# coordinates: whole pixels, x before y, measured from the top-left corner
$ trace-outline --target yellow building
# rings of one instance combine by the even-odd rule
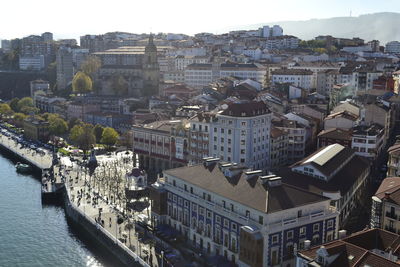
[[[37,141],[47,142],[49,137],[49,123],[35,118],[28,118],[24,120],[23,126],[24,132],[24,136],[25,138]]]

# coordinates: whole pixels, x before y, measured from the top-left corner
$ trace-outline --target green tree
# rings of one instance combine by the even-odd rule
[[[71,130],[75,125],[79,125],[83,123],[82,122],[79,118],[74,117],[70,119],[69,118],[68,125],[68,129]]]
[[[68,129],[68,125],[66,121],[64,119],[60,118],[54,118],[50,120],[49,121],[49,131],[52,135],[56,135],[58,136],[66,133]]]
[[[93,80],[94,76],[94,75],[101,66],[101,60],[96,56],[92,56],[94,55],[90,56],[83,62],[81,66],[81,70],[87,75],[91,77]]]
[[[5,103],[4,104],[0,104],[0,114],[3,118],[3,116],[8,116],[12,114],[13,112],[9,105]]]
[[[18,126],[22,126],[23,122],[28,116],[26,114],[20,113],[14,113],[13,120],[14,118],[14,123]]]
[[[38,108],[29,106],[24,106],[20,109],[20,113],[21,112],[28,115],[33,114],[37,114],[41,111]]]
[[[20,99],[16,97],[17,98],[13,98],[10,102],[9,104],[11,109],[15,112],[18,112],[18,103]]]
[[[80,71],[76,73],[72,81],[72,88],[75,93],[87,93],[91,91],[92,89],[92,81],[90,77],[83,72]]]
[[[76,125],[71,129],[70,134],[70,138],[74,144],[84,151],[84,155],[89,149],[91,149],[92,145],[95,144],[95,137],[93,133],[93,129],[92,125],[88,124],[82,124],[80,125]]]
[[[96,142],[99,143],[100,143],[102,136],[104,128],[104,127],[98,124],[97,123],[93,129],[94,134],[96,138]]]
[[[22,112],[22,109],[25,107],[34,107],[33,100],[31,97],[25,97],[21,99],[20,99],[17,104],[17,110],[18,112]],[[28,113],[23,112],[26,114]]]
[[[117,141],[119,137],[119,136],[118,132],[114,129],[110,127],[106,127],[103,132],[102,134],[101,143],[102,143],[110,147],[114,145]]]

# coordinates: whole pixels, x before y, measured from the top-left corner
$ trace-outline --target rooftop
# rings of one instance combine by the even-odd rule
[[[332,128],[330,129],[321,131],[318,135],[318,137],[325,138],[333,139],[338,140],[344,140],[351,141],[352,137],[352,131],[350,130],[346,130],[338,128]]]
[[[246,168],[231,177],[227,177],[221,169],[221,163],[215,162],[207,166],[204,164],[183,167],[164,171],[164,174],[173,176],[191,184],[229,199],[260,211],[268,213],[276,212],[292,208],[309,204],[329,200],[327,198],[317,194],[309,192],[291,185],[283,183],[279,185],[269,186],[264,182],[261,177],[256,175],[250,178],[246,177]]]
[[[400,205],[400,178],[398,177],[389,177],[384,179],[375,194],[375,196],[379,198],[380,199],[384,199],[385,197],[386,201],[388,201],[394,204]]]
[[[336,240],[325,244],[322,246],[318,246],[305,250],[299,252],[300,257],[307,259],[310,265],[314,262],[321,266],[316,262],[319,250],[325,250],[332,261],[328,266],[339,266],[343,267],[352,266],[362,267],[369,266],[384,266],[388,267],[395,266],[399,264],[395,261],[399,255],[400,244],[400,235],[380,229],[369,229],[371,230],[361,231],[340,240]],[[388,256],[390,251],[396,258],[389,259],[383,255]],[[384,252],[381,254],[377,254],[380,252]]]

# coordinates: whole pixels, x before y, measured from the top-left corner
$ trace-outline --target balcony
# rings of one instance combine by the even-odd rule
[[[395,213],[387,212],[385,213],[386,217],[396,220],[398,219],[398,217]]]

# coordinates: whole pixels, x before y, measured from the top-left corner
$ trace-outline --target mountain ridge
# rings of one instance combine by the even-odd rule
[[[365,14],[355,17],[336,17],[320,19],[315,19],[292,21],[279,21],[264,23],[260,23],[248,25],[237,26],[225,28],[225,31],[236,30],[247,30],[256,29],[265,25],[279,25],[283,28],[284,34],[297,36],[301,39],[307,40],[312,39],[319,35],[331,35],[335,37],[348,38],[358,37],[363,39],[366,41],[379,40],[383,46],[386,42],[397,40],[400,41],[400,31],[397,25],[400,20],[400,13],[392,12],[381,12],[377,13]]]

